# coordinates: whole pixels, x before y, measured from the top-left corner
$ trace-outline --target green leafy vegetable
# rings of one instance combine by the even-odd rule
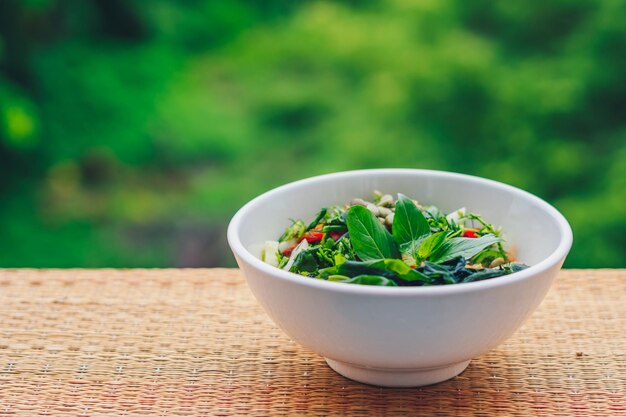
[[[429,258],[432,254],[438,250],[444,242],[447,232],[443,231],[431,235],[422,242],[417,251],[417,258],[421,259],[425,259]]]
[[[432,282],[430,278],[410,267],[401,260],[397,259],[382,259],[363,262],[353,261],[346,261],[335,269],[326,270],[326,273],[334,273],[347,276],[366,275],[373,275],[382,276],[397,281],[416,282],[418,281],[424,284]]]
[[[478,238],[473,238],[455,237],[445,241],[435,253],[431,254],[430,259],[431,262],[440,263],[456,258],[461,257],[466,259],[470,259],[484,249],[496,243],[501,241],[501,239],[493,235],[485,235]]]
[[[389,278],[394,278],[397,274],[390,270],[385,269],[384,265],[377,265],[382,260],[376,260],[368,262],[351,261],[347,261],[338,266],[334,271],[332,270],[326,272],[331,273],[336,273],[353,277],[359,275],[377,275]]]
[[[415,241],[430,234],[430,227],[426,219],[422,213],[412,200],[402,194],[398,194],[398,200],[395,207],[395,213],[392,228],[393,238],[398,244],[402,244]]]
[[[387,258],[399,258],[400,256],[397,246],[389,232],[368,209],[359,205],[351,207],[348,211],[347,220],[348,229],[354,250],[361,260],[371,260]]]
[[[293,264],[289,270],[293,272],[296,271],[305,271],[310,272],[314,271],[318,269],[318,263],[316,259],[315,255],[318,251],[317,247],[316,249],[302,251],[297,255]]]
[[[392,272],[396,274],[397,278],[410,282],[416,281],[420,281],[424,283],[428,283],[432,280],[425,275],[417,271],[409,266],[401,260],[397,259],[385,259],[376,262],[372,262],[371,265],[372,267],[384,269]]]
[[[306,231],[313,229],[326,215],[328,210],[327,208],[322,208],[318,213],[315,219],[307,226]]]
[[[463,278],[465,274],[463,274],[466,263],[465,259],[459,257],[458,261],[453,261],[446,264],[437,264],[430,262],[425,262],[423,267],[419,268],[434,281],[441,281],[442,284],[454,284],[459,282]]]

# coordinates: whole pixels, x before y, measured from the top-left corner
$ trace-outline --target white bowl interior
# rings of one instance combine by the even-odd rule
[[[340,174],[313,178],[286,185],[263,195],[253,201],[243,215],[237,233],[242,243],[253,255],[258,256],[258,245],[264,241],[277,239],[290,224],[290,219],[303,219],[306,223],[312,220],[319,209],[332,205],[342,205],[356,197],[371,200],[373,190],[394,195],[399,192],[417,200],[426,205],[435,205],[446,213],[465,206],[469,212],[479,213],[487,221],[503,228],[505,232],[506,246],[515,248],[518,261],[531,265],[539,263],[555,251],[564,236],[554,216],[555,210],[545,202],[521,190],[495,182],[474,177],[435,171],[405,170],[372,170],[347,172]]]

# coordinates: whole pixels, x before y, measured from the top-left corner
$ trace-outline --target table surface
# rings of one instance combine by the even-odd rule
[[[607,416],[626,416],[626,270],[563,270],[545,300],[525,326],[503,345],[473,360],[466,371],[451,380],[433,386],[411,389],[384,389],[356,383],[334,373],[319,356],[289,340],[266,316],[250,293],[240,272],[234,269],[156,270],[0,270],[0,415],[102,416],[261,415],[320,415]]]

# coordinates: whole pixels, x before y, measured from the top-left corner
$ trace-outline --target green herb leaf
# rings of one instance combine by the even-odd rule
[[[400,280],[408,282],[421,282],[428,285],[432,280],[427,276],[412,268],[405,264],[402,260],[396,259],[381,259],[364,262],[346,261],[336,269],[336,273],[346,276],[353,277],[361,275],[372,275],[381,276],[396,281]]]
[[[289,269],[290,272],[303,272],[301,271],[311,272],[316,271],[319,267],[315,255],[318,251],[317,247],[316,249],[302,250],[304,251],[299,252],[295,258],[293,265]]]
[[[330,275],[326,278],[328,282],[329,281],[334,282],[339,282],[346,281],[351,279],[351,277],[343,275],[335,274],[334,275]]]
[[[407,256],[416,260],[418,258],[417,253],[419,249],[427,237],[425,236],[415,240],[400,244],[399,247],[401,254]]]
[[[347,219],[348,231],[356,254],[363,260],[375,260],[385,258],[399,258],[400,255],[397,246],[392,237],[387,230],[367,208],[358,205],[350,208],[348,212]]]
[[[420,210],[416,206],[411,199],[402,194],[398,194],[398,199],[395,206],[395,212],[392,227],[393,239],[399,244],[415,241],[430,234],[430,227],[426,219]]]
[[[336,268],[335,271],[330,271],[338,274],[345,275],[350,277],[354,277],[360,275],[377,275],[392,279],[398,275],[394,272],[386,269],[382,263],[383,260],[376,260],[365,262],[352,261],[348,260],[343,263]]]
[[[430,261],[436,263],[440,263],[459,257],[469,259],[481,252],[484,249],[496,243],[501,242],[501,239],[493,235],[489,234],[478,238],[474,238],[454,237],[444,242],[437,251],[430,256]]]
[[[382,276],[372,275],[360,275],[346,280],[334,279],[332,281],[338,282],[354,284],[368,285],[377,286],[398,286],[393,280],[386,278]]]
[[[485,267],[485,269],[479,270],[469,275],[460,282],[473,282],[506,275],[510,273],[510,271],[497,268],[490,269]]]
[[[431,279],[425,275],[417,271],[409,266],[401,260],[395,259],[384,259],[382,260],[369,262],[370,267],[384,269],[395,273],[398,278],[409,282],[420,281],[426,283],[430,283]]]
[[[343,232],[347,230],[347,227],[344,225],[332,225],[328,226],[324,226],[322,229],[322,232],[326,233],[331,232]]]
[[[318,213],[315,219],[308,225],[306,229],[307,231],[313,229],[326,215],[328,211],[328,209],[326,208],[322,208]]]
[[[447,232],[444,231],[433,234],[428,237],[422,242],[417,251],[415,258],[418,259],[426,259],[432,254],[436,252],[444,242]]]
[[[444,264],[435,264],[431,262],[425,262],[424,266],[421,268],[423,273],[442,284],[453,284],[458,283],[462,276],[467,260],[459,258],[459,261],[451,264],[450,263]]]
[[[482,264],[483,266],[488,267],[493,260],[501,256],[501,252],[499,250],[490,248],[489,250],[485,250],[481,251],[478,255],[474,257],[474,262],[478,264]]]
[[[507,265],[503,265],[502,267],[492,268],[487,268],[480,270],[475,271],[464,279],[462,282],[472,282],[477,281],[508,275],[522,270],[528,268],[528,266],[521,264],[516,263],[512,263]]]

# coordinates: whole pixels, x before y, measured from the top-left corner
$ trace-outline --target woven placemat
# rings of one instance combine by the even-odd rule
[[[197,270],[0,270],[0,415],[51,416],[315,415],[534,416],[626,416],[626,270],[564,270],[538,311],[516,335],[500,347],[472,361],[465,373],[442,384],[415,389],[383,389],[352,382],[333,372],[319,356],[293,343],[269,321],[249,292],[239,271],[226,269]]]

